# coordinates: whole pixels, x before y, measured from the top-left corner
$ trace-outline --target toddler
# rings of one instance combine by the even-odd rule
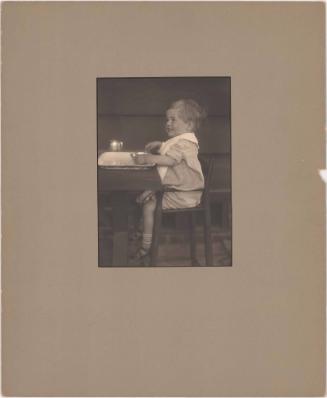
[[[195,135],[198,131],[201,119],[205,117],[205,113],[198,103],[191,99],[182,99],[173,103],[166,113],[166,129],[169,139],[162,143],[158,141],[148,143],[145,148],[150,153],[137,155],[135,159],[137,164],[142,164],[153,163],[157,165],[158,171],[163,185],[178,190],[174,192],[165,192],[163,196],[162,205],[162,209],[173,209],[195,207],[200,203],[202,192],[193,190],[203,189],[204,185],[204,179],[200,163],[198,159],[198,141]],[[152,240],[152,234],[154,219],[154,213],[156,205],[156,197],[154,192],[150,191],[145,191],[139,196],[137,200],[143,207],[143,226],[142,245],[140,249],[134,257],[135,260],[142,261],[148,256]]]

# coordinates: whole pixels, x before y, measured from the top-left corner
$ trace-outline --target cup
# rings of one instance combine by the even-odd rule
[[[132,158],[134,161],[134,163],[139,164],[137,163],[136,162],[137,155],[138,156],[146,155],[148,153],[146,152],[133,152],[130,154]]]

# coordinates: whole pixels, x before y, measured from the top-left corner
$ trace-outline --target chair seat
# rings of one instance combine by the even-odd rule
[[[186,208],[170,209],[162,209],[162,213],[172,213],[189,212],[198,212],[206,210],[202,204],[197,205],[199,206]]]

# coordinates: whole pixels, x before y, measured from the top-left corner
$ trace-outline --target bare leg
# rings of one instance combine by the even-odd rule
[[[143,208],[143,234],[152,235],[154,220],[154,213],[156,206],[156,199],[154,195],[148,202],[144,203]]]
[[[154,196],[153,198],[143,204],[143,226],[142,245],[141,247],[131,260],[138,265],[142,264],[148,266],[150,265],[149,261],[150,259],[149,255],[152,241],[152,233],[154,222],[154,214],[156,206],[156,200]]]
[[[139,204],[145,203],[148,200],[153,196],[154,192],[150,190],[147,190],[141,193],[141,194],[137,196],[136,201]]]

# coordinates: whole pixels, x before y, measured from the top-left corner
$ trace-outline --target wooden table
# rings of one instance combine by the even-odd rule
[[[131,193],[139,191],[148,190],[158,191],[162,189],[161,181],[156,168],[140,170],[133,170],[109,169],[98,167],[98,192],[110,194],[111,199],[113,222],[113,247],[112,266],[124,266],[128,265],[128,219],[129,197]]]

